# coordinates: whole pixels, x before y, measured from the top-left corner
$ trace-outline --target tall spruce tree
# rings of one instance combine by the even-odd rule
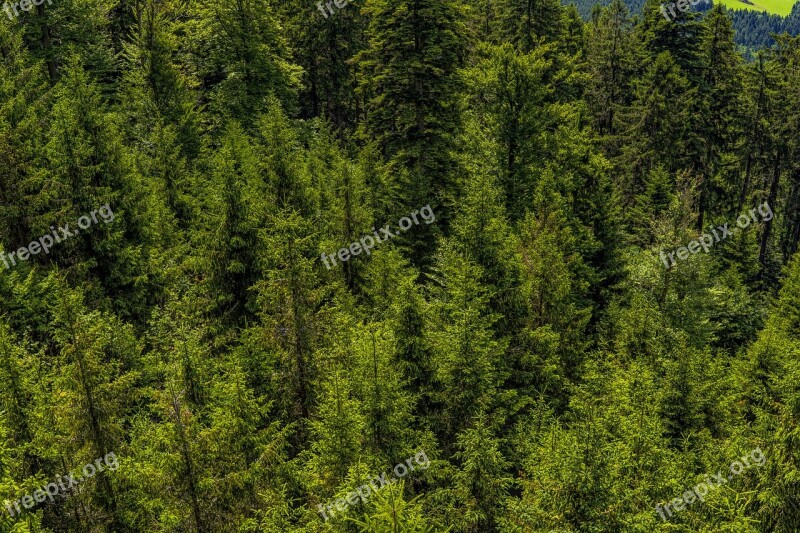
[[[451,0],[374,0],[366,5],[363,11],[370,19],[367,35],[370,45],[356,57],[360,69],[359,90],[366,102],[366,119],[362,136],[376,143],[383,158],[388,161],[390,171],[401,186],[399,197],[393,199],[393,216],[400,217],[415,209],[430,205],[441,221],[436,225],[416,225],[401,237],[410,248],[410,258],[415,266],[429,265],[437,231],[448,224],[453,203],[457,196],[458,176],[453,167],[453,134],[459,126],[458,92],[461,85],[458,69],[464,63],[466,50],[464,18],[461,8]]]

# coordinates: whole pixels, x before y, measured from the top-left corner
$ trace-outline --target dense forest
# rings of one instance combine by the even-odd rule
[[[734,32],[734,42],[748,49],[756,49],[773,46],[777,43],[771,34],[787,33],[791,36],[800,35],[800,3],[793,6],[790,14],[785,17],[775,14],[745,9],[728,9],[727,12],[732,20]],[[609,4],[611,0],[564,0],[575,4],[584,20],[589,20],[593,17],[599,16],[600,12],[596,6]],[[644,8],[645,0],[623,0],[632,14],[637,15],[641,14]],[[691,7],[692,11],[699,13],[707,13],[715,3],[713,0],[707,2],[703,0],[698,2],[696,6]],[[672,2],[664,2],[668,5]]]
[[[745,61],[735,44],[732,22],[722,6],[667,21],[654,0],[634,19],[622,0],[614,0],[584,23],[575,7],[552,0],[371,0],[318,2],[251,0],[20,0],[0,20],[0,532],[653,532],[795,532],[800,524],[800,39],[784,35]]]
[[[735,39],[738,44],[753,48],[758,48],[775,45],[776,41],[771,34],[781,34],[785,32],[792,36],[800,35],[800,3],[793,6],[790,14],[786,17],[768,13],[745,10],[733,10],[729,11],[735,31]]]

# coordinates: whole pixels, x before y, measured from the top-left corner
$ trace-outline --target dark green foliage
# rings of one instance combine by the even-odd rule
[[[765,42],[766,37],[741,33],[744,17],[716,6],[666,21],[656,0],[640,4],[614,0],[582,22],[577,9],[552,0],[360,0],[318,5],[297,0],[143,0],[45,3],[0,24],[0,424],[0,532],[370,532],[469,533],[561,531],[797,531],[800,526],[800,363],[800,38],[776,34],[766,49],[742,55],[734,41]],[[11,516],[9,504],[113,451],[120,467],[83,480],[77,489]],[[662,520],[658,508],[758,447],[766,460]],[[106,204],[114,214],[43,252],[30,244]],[[700,251],[696,240],[726,224],[736,232]]]
[[[458,97],[462,82],[457,69],[465,62],[466,48],[465,27],[460,7],[450,0],[376,0],[367,4],[364,13],[371,19],[366,33],[370,43],[356,58],[359,69],[359,93],[364,100],[366,117],[362,129],[362,137],[375,144],[401,189],[397,197],[391,199],[393,204],[392,217],[401,217],[410,210],[430,205],[439,219],[439,225],[417,225],[401,238],[408,248],[412,262],[417,267],[429,265],[437,234],[449,221],[456,196],[459,179],[454,163],[455,132],[460,124]]]
[[[718,6],[722,8],[730,19],[735,32],[735,42],[748,50],[755,50],[765,47],[773,46],[776,42],[773,36],[785,33],[794,36],[800,35],[800,7],[795,3],[790,14],[786,17],[761,11],[748,9],[733,9],[717,4],[712,0],[708,4],[702,0],[695,6],[691,6],[691,10],[700,13],[706,13]],[[612,0],[571,0],[565,3],[574,4],[583,18],[588,21],[593,20],[594,10],[601,5],[611,5],[616,3]],[[646,4],[646,0],[624,0],[624,4],[632,14],[637,15],[642,13]]]

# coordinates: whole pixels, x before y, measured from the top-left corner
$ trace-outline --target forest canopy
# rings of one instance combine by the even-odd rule
[[[667,531],[794,532],[800,528],[800,38],[782,34],[745,58],[735,42],[731,13],[717,4],[701,15],[691,8],[668,21],[653,0],[635,17],[622,0],[595,9],[587,20],[557,0],[346,0],[333,2],[248,0],[20,0],[0,17],[0,533],[89,532],[638,532]]]

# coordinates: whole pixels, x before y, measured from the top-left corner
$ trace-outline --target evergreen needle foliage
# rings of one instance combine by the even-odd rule
[[[553,0],[359,0],[325,18],[311,0],[57,0],[0,23],[0,252],[27,255],[0,275],[0,533],[370,532],[381,533],[800,531],[800,38],[761,32],[767,47],[745,53],[736,44],[739,17],[719,6],[666,21],[656,0],[635,6],[614,0],[582,21],[576,9]],[[120,461],[115,472],[99,472],[52,502],[32,500],[17,514],[4,506],[112,451]],[[760,219],[669,269],[660,258],[767,202],[775,216]],[[758,447],[766,459],[681,510],[672,500]],[[31,242],[107,203],[115,218],[34,254]],[[397,235],[328,269],[320,257],[387,229]],[[403,459],[424,451],[430,465],[393,476]],[[427,206],[436,220],[397,227]],[[371,496],[350,501],[355,490],[369,486]],[[655,506],[672,505],[663,518]]]

